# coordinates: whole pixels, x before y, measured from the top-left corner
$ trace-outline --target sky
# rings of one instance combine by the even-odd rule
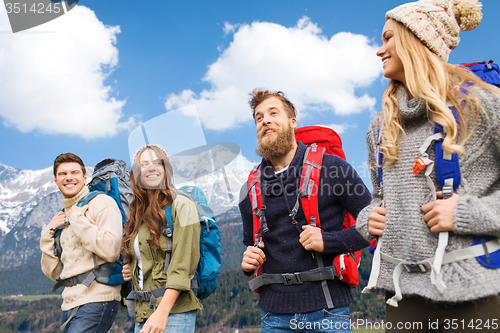
[[[89,167],[108,157],[118,158],[130,162],[130,154],[137,148],[129,147],[129,136],[153,122],[159,132],[178,133],[165,146],[169,155],[180,147],[213,142],[228,142],[238,145],[246,158],[257,161],[255,127],[248,104],[249,94],[256,87],[282,91],[298,108],[298,126],[329,125],[341,135],[347,159],[367,182],[365,134],[371,119],[381,108],[381,96],[388,82],[382,75],[382,62],[375,54],[380,45],[385,12],[405,2],[397,0],[380,0],[337,1],[333,0],[178,1],[82,0],[74,8],[58,18],[34,28],[12,34],[5,6],[0,7],[0,163],[24,169],[35,170],[50,167],[58,154],[68,152],[77,153]],[[497,37],[500,0],[483,0],[483,21],[474,31],[461,33],[461,43],[452,53],[448,62],[456,64],[494,59],[500,62],[500,47]],[[191,127],[172,118],[180,107],[196,125]]]

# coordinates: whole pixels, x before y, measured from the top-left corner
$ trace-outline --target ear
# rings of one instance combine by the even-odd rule
[[[87,173],[85,173],[83,177],[84,179],[85,184],[87,180]]]
[[[295,129],[297,126],[297,121],[295,117],[290,119],[290,124],[291,128]]]
[[[56,184],[57,186],[57,179],[55,175],[54,177],[54,181]]]

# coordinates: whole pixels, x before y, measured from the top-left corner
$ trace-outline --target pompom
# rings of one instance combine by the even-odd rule
[[[481,22],[483,16],[481,11],[482,5],[479,1],[475,0],[454,0],[454,12],[456,20],[460,27],[461,31],[471,31],[475,29]]]

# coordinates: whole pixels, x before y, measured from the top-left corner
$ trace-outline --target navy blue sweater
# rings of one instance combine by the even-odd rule
[[[299,242],[299,236],[302,231],[302,226],[307,223],[301,206],[296,217],[298,224],[292,224],[292,219],[289,215],[296,202],[306,146],[298,141],[298,147],[295,155],[287,170],[276,175],[269,160],[263,160],[261,165],[262,177],[261,189],[264,195],[263,200],[267,208],[265,212],[269,230],[263,237],[266,260],[263,266],[263,272],[274,274],[300,272],[318,268],[317,262],[310,251],[306,251]],[[357,173],[345,160],[333,155],[324,155],[318,195],[319,217],[324,244],[323,260],[326,267],[332,265],[335,256],[342,253],[357,251],[369,245],[354,227],[342,230],[346,210],[356,218],[359,212],[371,202],[371,194]],[[279,313],[304,313],[327,308],[326,302],[320,282],[304,282],[303,284],[287,286],[279,284],[263,286],[260,293],[259,307],[265,311]],[[247,185],[242,188],[239,207],[243,220],[243,243],[247,246],[253,245],[253,220]],[[348,285],[336,279],[327,283],[335,307],[348,305],[353,299]]]

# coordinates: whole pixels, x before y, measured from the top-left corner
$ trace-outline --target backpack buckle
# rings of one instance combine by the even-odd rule
[[[422,157],[420,157],[414,160],[415,164],[412,168],[412,172],[416,175],[417,175],[423,170],[426,168],[427,164]]]
[[[412,262],[404,263],[402,264],[408,273],[426,273],[429,269],[430,271],[431,267],[430,263],[424,261],[422,262]]]
[[[282,273],[283,280],[283,284],[288,286],[289,285],[299,284],[303,284],[303,281],[301,277],[300,273],[284,273],[283,275]]]

